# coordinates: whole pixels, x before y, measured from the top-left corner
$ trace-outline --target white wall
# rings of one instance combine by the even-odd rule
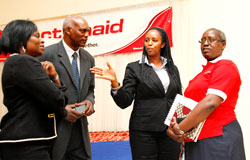
[[[114,8],[119,8],[134,5],[143,4],[151,2],[163,1],[165,0],[93,0],[89,1],[85,0],[22,0],[21,2],[16,0],[0,0],[1,9],[0,10],[1,15],[0,20],[0,25],[8,23],[11,20],[20,18],[24,18],[32,20],[44,19],[57,17],[74,14],[83,13],[83,14],[97,11],[106,10]]]

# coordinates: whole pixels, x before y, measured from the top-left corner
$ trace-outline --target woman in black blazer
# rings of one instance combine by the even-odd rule
[[[144,41],[144,46],[142,58],[140,61],[129,63],[126,68],[125,76],[122,87],[118,82],[115,73],[109,63],[107,63],[109,69],[103,69],[96,67],[91,69],[92,73],[98,74],[97,78],[107,79],[111,81],[112,89],[111,94],[117,105],[124,109],[130,105],[134,99],[134,105],[130,120],[129,130],[130,136],[130,142],[133,160],[177,160],[180,150],[180,145],[167,136],[166,132],[167,126],[163,123],[168,113],[172,103],[177,93],[181,94],[181,83],[179,73],[177,67],[175,66],[171,56],[170,46],[166,32],[162,28],[152,27],[146,34]]]
[[[65,87],[61,86],[57,73],[53,65],[49,62],[44,62],[40,63],[35,57],[43,54],[44,46],[44,41],[41,40],[37,27],[33,22],[25,20],[15,20],[7,24],[2,33],[0,40],[0,52],[11,53],[10,57],[6,61],[3,69],[2,78],[2,86],[4,97],[4,105],[8,108],[8,113],[3,118],[0,125],[0,160],[50,160],[49,149],[52,139],[57,138],[55,119],[55,115],[63,117],[65,112],[64,107],[66,102],[66,98],[64,93]]]

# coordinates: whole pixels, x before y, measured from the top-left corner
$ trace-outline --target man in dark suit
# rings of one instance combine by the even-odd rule
[[[89,26],[86,20],[80,16],[70,16],[65,19],[63,25],[63,40],[56,44],[54,44],[45,48],[44,55],[39,60],[47,60],[53,63],[60,78],[67,87],[68,104],[65,106],[67,113],[66,118],[59,121],[57,129],[58,133],[58,136],[52,149],[52,160],[91,160],[91,153],[90,140],[88,130],[88,126],[87,117],[94,113],[94,75],[90,73],[90,68],[95,65],[94,58],[85,50],[80,47],[84,47],[87,41],[89,34]],[[82,111],[76,111],[76,108],[84,104],[86,108]]]

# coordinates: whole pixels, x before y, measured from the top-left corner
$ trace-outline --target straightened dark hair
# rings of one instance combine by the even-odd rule
[[[159,32],[161,36],[162,40],[162,44],[163,43],[165,42],[165,46],[161,49],[161,51],[160,55],[165,58],[167,58],[167,65],[165,66],[167,70],[172,76],[176,83],[178,87],[178,91],[179,91],[181,95],[182,93],[181,94],[182,89],[181,82],[178,70],[174,63],[173,58],[172,60],[170,45],[169,41],[168,36],[164,29],[157,27],[153,27],[149,29],[146,34],[150,31],[153,30],[155,30]],[[144,64],[146,56],[148,59],[148,55],[145,46],[143,48],[143,52],[142,61]]]
[[[27,20],[15,20],[10,22],[5,26],[5,27],[0,38],[0,53],[2,50],[5,54],[10,53],[19,53],[20,47],[22,47],[23,46],[26,50],[26,46],[27,42],[34,32],[37,31],[37,27],[34,23],[34,22]]]

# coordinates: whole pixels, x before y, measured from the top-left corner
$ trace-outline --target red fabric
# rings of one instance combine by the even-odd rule
[[[220,60],[214,63],[208,62],[206,66],[203,66],[203,71],[197,75],[194,79],[190,81],[188,86],[184,93],[185,96],[194,100],[198,102],[202,100],[206,95],[208,89],[214,89],[214,94],[218,95],[216,91],[220,91],[224,93],[227,97],[221,105],[219,106],[208,116],[200,134],[198,140],[201,139],[217,136],[223,135],[223,127],[231,122],[236,119],[235,111],[235,107],[237,102],[239,89],[240,89],[241,81],[240,77],[239,72],[236,65],[232,61],[228,60]]]

